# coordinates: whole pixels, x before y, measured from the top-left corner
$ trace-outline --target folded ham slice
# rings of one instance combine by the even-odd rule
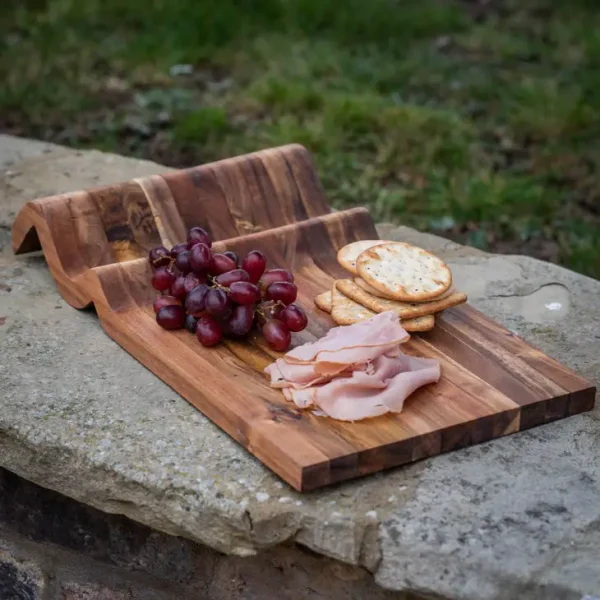
[[[391,412],[401,412],[406,398],[421,386],[439,381],[440,375],[440,365],[435,359],[417,358],[404,355],[393,359],[386,359],[395,364],[390,365],[394,374],[386,379],[380,379],[377,372],[368,381],[363,373],[355,373],[352,377],[336,379],[321,387],[316,387],[312,400],[326,415],[339,420],[354,421]]]
[[[378,314],[371,318],[351,325],[334,327],[321,339],[311,343],[307,343],[292,350],[285,355],[284,360],[289,363],[310,363],[317,364],[317,371],[327,363],[344,364],[351,364],[371,360],[388,350],[392,350],[409,339],[409,334],[402,328],[397,314],[391,310]]]
[[[298,347],[267,367],[265,371],[271,377],[271,386],[281,388],[285,398],[303,409],[313,409],[314,414],[325,415],[338,420],[354,421],[377,416],[390,412],[401,412],[406,398],[421,386],[438,381],[441,375],[439,362],[434,359],[414,357],[403,354],[399,346],[408,339],[408,334],[403,330],[395,313],[388,311],[354,325],[335,327],[321,340]]]
[[[345,364],[337,365],[325,373],[321,373],[317,372],[315,365],[310,363],[302,364],[289,364],[283,359],[278,359],[266,367],[265,372],[271,377],[271,386],[277,388],[293,387],[297,389],[300,389],[328,381],[335,376],[339,376],[344,372],[351,374],[353,370],[351,366]]]

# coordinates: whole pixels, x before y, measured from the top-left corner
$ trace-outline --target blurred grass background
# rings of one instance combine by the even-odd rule
[[[299,141],[312,151],[329,198],[336,207],[368,205],[375,219],[402,223],[492,251],[530,254],[600,279],[600,12],[594,0],[400,0],[116,0],[6,0],[0,15],[0,130],[78,147],[93,147],[151,159],[172,166],[188,166],[274,145]]]

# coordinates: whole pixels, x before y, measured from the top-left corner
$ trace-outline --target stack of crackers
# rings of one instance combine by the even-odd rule
[[[320,309],[330,313],[337,325],[348,325],[370,318],[376,314],[391,310],[397,313],[405,330],[409,332],[423,332],[433,329],[435,322],[435,316],[444,310],[466,302],[468,296],[454,288],[450,269],[440,258],[421,248],[406,243],[381,240],[362,240],[346,245],[338,251],[337,260],[353,277],[334,281],[332,288],[316,297],[314,302]]]

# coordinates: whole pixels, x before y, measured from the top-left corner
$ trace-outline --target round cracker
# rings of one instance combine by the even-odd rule
[[[359,276],[374,288],[398,300],[405,301],[421,301],[437,297],[448,289],[452,283],[452,275],[450,269],[440,258],[421,248],[402,242],[392,242],[374,246],[362,252],[356,260],[356,266]]]
[[[375,289],[359,277],[355,277],[353,280],[356,285],[369,294],[381,299],[395,301],[395,298],[388,294],[386,294]],[[419,304],[426,304],[439,301],[447,298],[459,292],[452,286],[438,296],[426,300],[418,303]]]
[[[371,318],[377,314],[359,303],[354,301],[343,294],[336,288],[336,282],[334,282],[331,293],[331,315],[335,323],[339,325],[348,325]]]
[[[427,315],[408,319],[401,319],[400,324],[406,332],[412,333],[423,332],[429,331],[433,329],[435,324],[435,319],[434,315]]]
[[[357,275],[356,264],[356,260],[362,252],[374,246],[382,244],[389,243],[385,240],[360,240],[346,245],[339,250],[337,254],[338,263],[347,270],[353,274]]]
[[[376,289],[371,286],[359,277],[355,277],[354,280],[355,284],[369,294],[384,299],[392,300],[394,299]]]
[[[331,313],[332,304],[331,295],[331,291],[327,291],[318,295],[314,298],[314,302],[317,307],[322,310],[328,313]]]
[[[427,302],[405,302],[380,298],[369,294],[350,279],[336,280],[336,288],[348,297],[369,309],[378,313],[385,312],[391,310],[397,314],[402,319],[412,319],[423,316],[434,314],[463,303],[467,301],[467,295],[460,292],[453,293],[448,296],[442,293],[443,298],[440,300],[431,300]]]

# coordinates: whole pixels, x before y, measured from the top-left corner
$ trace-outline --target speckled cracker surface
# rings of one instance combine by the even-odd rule
[[[331,293],[331,303],[332,301],[331,315],[336,324],[341,325],[349,325],[373,317],[376,313],[347,297],[338,290],[334,282]]]
[[[424,332],[433,329],[435,323],[435,319],[434,315],[425,315],[427,316],[418,317],[411,319],[401,319],[400,322],[401,326],[408,332]]]
[[[459,292],[455,292],[439,300],[427,302],[416,303],[412,303],[390,300],[379,298],[368,293],[353,281],[348,279],[336,281],[336,288],[349,298],[378,313],[384,312],[388,310],[392,310],[398,314],[402,319],[410,319],[427,315],[434,314],[462,303],[467,300],[466,294]]]
[[[385,293],[397,300],[412,302],[437,297],[447,290],[452,284],[452,277],[450,269],[441,259],[423,249],[401,242],[395,242],[374,246],[362,252],[358,257],[356,263],[359,276],[370,285],[376,289]]]
[[[327,291],[320,294],[314,298],[314,302],[317,307],[322,310],[326,312],[331,313],[332,304],[331,297],[331,291]]]
[[[338,288],[339,282],[345,280],[337,280],[333,285],[331,293],[332,303],[332,307],[331,314],[334,321],[339,325],[350,325],[357,322],[371,318],[377,313],[371,310],[343,294]],[[435,321],[433,314],[410,319],[400,319],[402,327],[408,332],[422,332],[431,330],[434,327]]]
[[[359,240],[343,247],[338,251],[337,256],[338,263],[351,273],[353,274],[357,274],[356,265],[356,260],[362,252],[376,245],[387,243],[386,240]]]
[[[391,300],[395,300],[390,295],[380,291],[376,289],[371,286],[360,277],[354,277],[353,282],[365,291],[371,295],[376,297]],[[441,300],[458,291],[451,286],[450,288],[438,296],[434,298],[428,299],[420,302],[431,302]]]

